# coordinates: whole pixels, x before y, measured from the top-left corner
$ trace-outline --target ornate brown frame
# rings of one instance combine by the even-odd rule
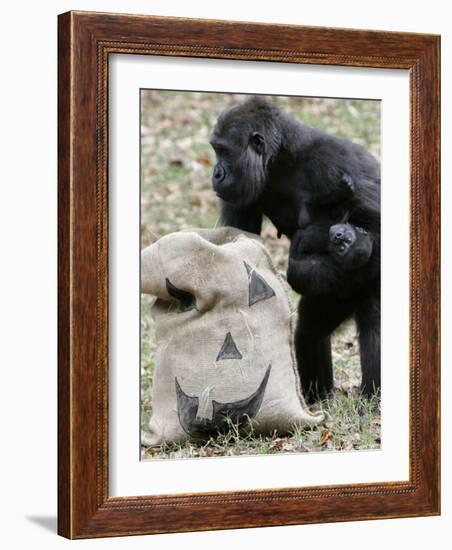
[[[58,533],[69,538],[77,538],[324,522],[440,514],[439,334],[439,289],[440,127],[439,123],[440,89],[440,37],[431,35],[277,25],[81,12],[69,12],[59,16],[58,107],[58,197],[59,221],[58,266],[59,307],[58,324],[58,423]],[[111,53],[177,56],[408,69],[410,73],[411,143],[410,330],[410,481],[403,482],[313,487],[200,494],[113,498],[108,496],[108,172],[108,60]]]

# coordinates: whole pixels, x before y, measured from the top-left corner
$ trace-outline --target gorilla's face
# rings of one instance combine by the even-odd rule
[[[264,136],[256,131],[246,131],[242,132],[240,128],[231,128],[222,132],[216,127],[209,141],[216,154],[216,163],[212,177],[212,182],[214,190],[219,197],[225,201],[234,203],[239,202],[243,205],[252,203],[259,197],[265,185],[266,175],[264,162],[265,142]]]
[[[269,131],[268,122],[262,112],[256,107],[255,103],[247,102],[247,103],[228,109],[221,114],[215,126],[211,136],[210,143],[216,154],[216,164],[214,168],[212,179],[213,188],[218,196],[225,201],[245,205],[255,202],[263,192],[268,178],[268,168],[270,160],[275,153],[277,140],[268,135]]]
[[[330,227],[329,233],[330,251],[341,259],[341,265],[349,269],[355,269],[367,263],[372,253],[373,245],[371,237],[364,229],[348,224],[337,224]]]

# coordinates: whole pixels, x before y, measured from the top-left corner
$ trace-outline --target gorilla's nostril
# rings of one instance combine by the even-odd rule
[[[333,243],[340,244],[345,238],[347,230],[346,226],[342,224],[336,224],[332,226],[331,225],[329,232],[329,237],[331,242]]]

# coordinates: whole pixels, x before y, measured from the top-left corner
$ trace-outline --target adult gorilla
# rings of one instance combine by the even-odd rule
[[[278,232],[294,239],[289,260],[288,280],[294,289],[303,294],[299,306],[299,318],[295,340],[297,358],[303,389],[309,398],[322,397],[332,392],[333,384],[330,335],[346,318],[355,317],[359,331],[363,392],[369,394],[380,388],[380,292],[379,288],[380,214],[380,165],[365,148],[348,140],[338,138],[298,122],[272,104],[258,97],[254,97],[225,111],[218,118],[210,140],[217,157],[212,179],[213,188],[221,200],[221,220],[223,224],[260,234],[263,214],[267,216],[277,228]],[[328,289],[319,287],[315,270],[307,277],[306,262],[301,267],[299,244],[303,242],[303,233],[312,225],[328,227],[346,222],[362,228],[372,235],[374,257],[378,263],[371,276],[364,270],[354,285],[345,285],[349,291],[343,293],[339,278],[347,275],[337,267],[337,256],[313,250],[310,259],[303,252],[303,262],[310,260],[313,266],[321,264],[320,272],[331,280]]]

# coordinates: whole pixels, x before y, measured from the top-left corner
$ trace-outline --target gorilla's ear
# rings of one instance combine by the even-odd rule
[[[250,139],[250,143],[255,152],[261,155],[264,151],[265,147],[265,143],[264,136],[258,132],[253,132]]]

